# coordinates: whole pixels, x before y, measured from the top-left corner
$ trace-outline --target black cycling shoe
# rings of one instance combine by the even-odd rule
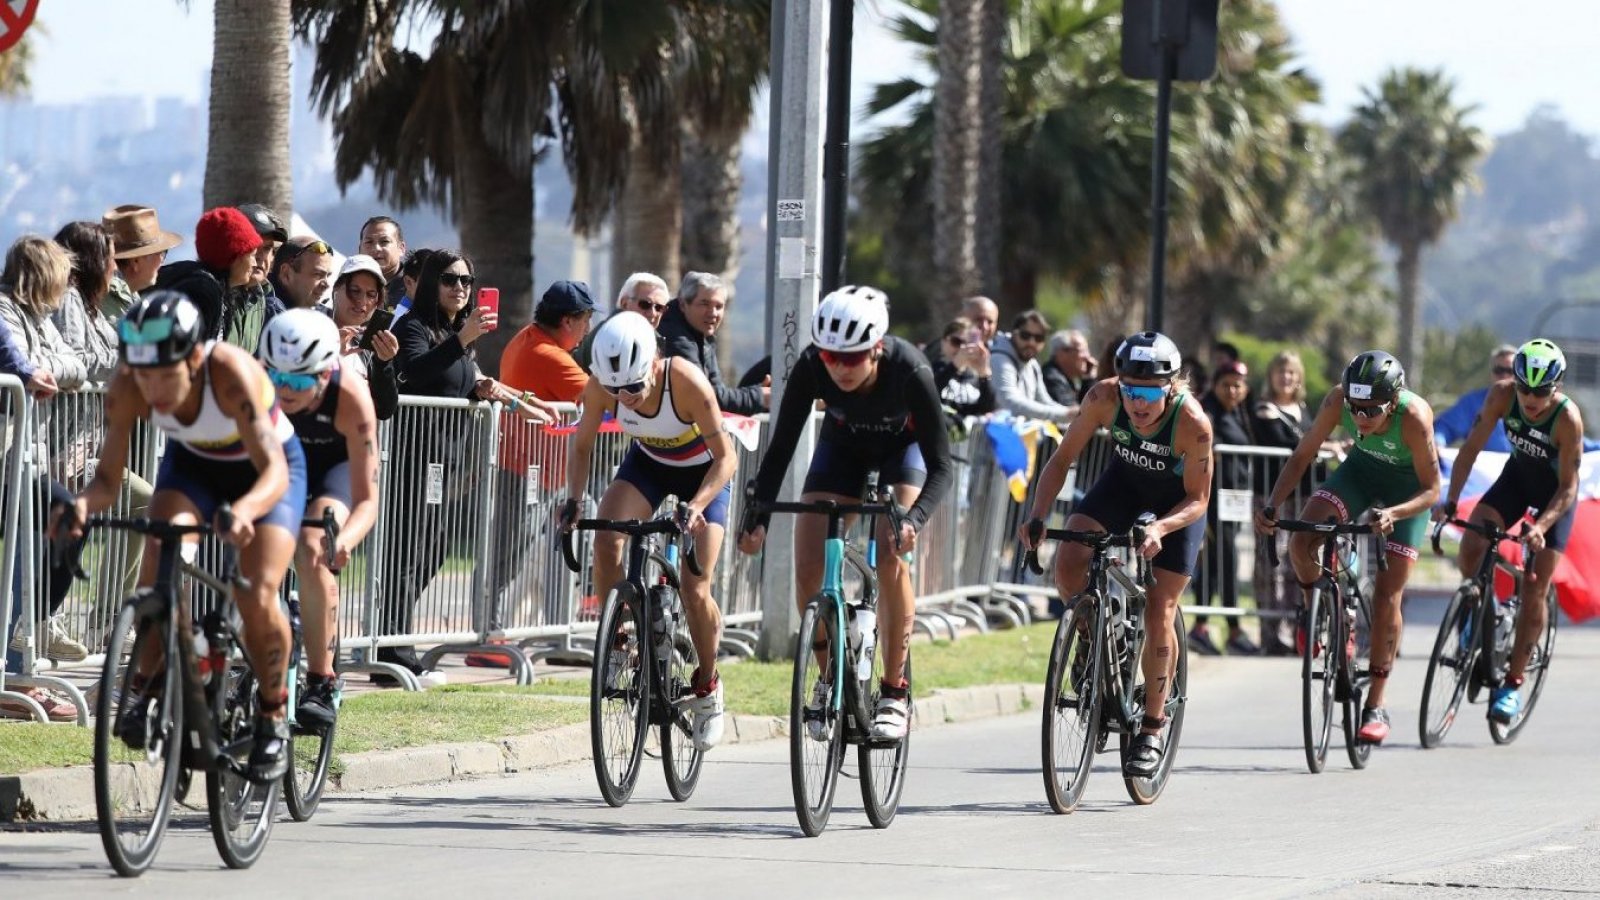
[[[1163,755],[1163,749],[1159,735],[1141,733],[1135,739],[1128,757],[1124,764],[1124,775],[1128,777],[1149,778],[1154,776],[1159,768]]]
[[[250,782],[259,785],[266,785],[282,779],[289,769],[290,729],[285,720],[274,720],[259,716],[255,723],[254,744],[249,759],[245,775]]]
[[[120,712],[115,728],[115,735],[129,748],[135,750],[146,750],[151,702],[149,698],[141,697],[138,702],[125,703],[124,707]]]
[[[295,711],[296,724],[303,731],[314,733],[323,733],[335,723],[337,713],[334,699],[336,682],[335,678],[313,678],[308,683],[306,693],[301,699]]]

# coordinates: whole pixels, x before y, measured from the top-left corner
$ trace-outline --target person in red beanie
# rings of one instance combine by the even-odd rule
[[[263,239],[245,213],[234,207],[218,207],[203,213],[196,225],[193,237],[199,260],[174,263],[162,267],[156,283],[157,288],[176,290],[190,297],[202,311],[206,339],[226,341],[255,354],[261,332],[267,321],[283,310],[282,302],[261,288],[265,274],[255,253]]]

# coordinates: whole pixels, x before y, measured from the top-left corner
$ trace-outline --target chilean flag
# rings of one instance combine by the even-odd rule
[[[1600,615],[1600,450],[1584,453],[1580,471],[1575,523],[1562,560],[1555,571],[1553,579],[1561,608],[1573,622],[1579,623]],[[1462,491],[1458,515],[1468,517],[1476,502],[1496,480],[1509,457],[1507,453],[1483,452],[1478,455]],[[1441,466],[1445,486],[1449,483],[1457,451],[1449,448],[1440,448]],[[1505,597],[1511,593],[1511,581],[1507,574],[1496,572],[1497,593]],[[1521,560],[1521,546],[1508,540],[1500,550],[1511,561]]]

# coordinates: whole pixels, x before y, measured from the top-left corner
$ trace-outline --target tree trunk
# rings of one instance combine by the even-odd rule
[[[982,293],[992,294],[1001,288],[1002,207],[1002,178],[1003,112],[1005,105],[1005,33],[1007,25],[1007,0],[984,0],[982,19],[980,58],[982,67],[979,142],[979,177],[976,204],[976,261]]]
[[[291,58],[290,0],[215,0],[214,42],[209,109],[209,136],[203,196],[205,208],[254,202],[266,204],[287,221],[292,213],[292,177],[290,152]]]
[[[1397,265],[1398,287],[1398,357],[1406,371],[1408,385],[1422,385],[1422,365],[1423,361],[1421,315],[1419,302],[1421,245],[1417,243],[1407,243],[1398,246],[1399,254]]]
[[[982,187],[983,73],[983,23],[986,0],[942,0],[939,11],[937,56],[938,74],[934,102],[935,129],[933,167],[934,219],[933,259],[940,282],[946,290],[944,314],[934,316],[937,322],[956,314],[962,299],[986,290],[979,260],[978,209]]]
[[[499,327],[476,342],[478,364],[484,373],[493,376],[499,373],[499,360],[504,347],[517,332],[533,320],[534,296],[532,280],[535,197],[532,153],[515,169],[505,164],[482,141],[462,142],[464,153],[456,177],[460,212],[458,219],[463,252],[472,260],[479,285],[500,288]]]
[[[741,134],[731,129],[721,133],[700,134],[686,122],[681,170],[682,220],[680,262],[684,272],[700,271],[718,274],[727,285],[729,304],[735,300],[734,283],[740,268],[740,227],[738,206],[742,189],[741,156]],[[719,363],[724,372],[733,372],[732,341],[722,340],[718,342]],[[760,308],[747,313],[760,314]]]
[[[672,153],[673,162],[663,172],[652,164],[651,151],[645,147],[639,128],[635,125],[630,143],[628,175],[612,217],[611,277],[609,296],[615,297],[628,276],[635,272],[649,272],[657,275],[675,289],[680,277],[680,248],[683,214],[681,184],[683,179],[676,152]],[[679,140],[677,134],[662,139]]]

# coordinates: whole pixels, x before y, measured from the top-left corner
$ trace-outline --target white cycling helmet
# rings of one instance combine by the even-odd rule
[[[618,388],[646,380],[651,366],[659,353],[657,332],[647,319],[636,311],[621,311],[608,318],[597,331],[591,348],[592,372],[605,388]]]
[[[885,293],[872,287],[850,285],[838,289],[823,298],[814,316],[812,326],[812,341],[820,350],[847,352],[868,349],[883,339],[889,330],[888,299]]]
[[[284,311],[272,318],[262,332],[257,354],[264,365],[280,372],[296,374],[315,374],[335,368],[340,357],[341,341],[338,328],[331,317],[317,310],[301,308]]]

